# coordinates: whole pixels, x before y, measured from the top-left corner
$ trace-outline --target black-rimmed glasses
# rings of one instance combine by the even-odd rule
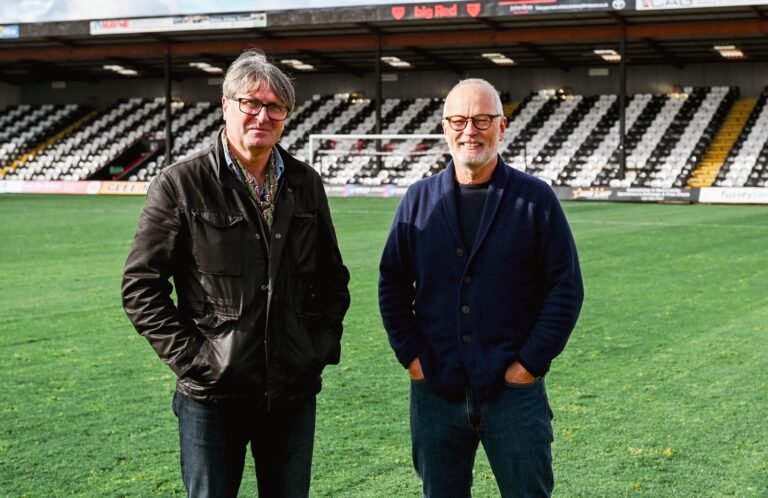
[[[277,104],[266,104],[258,100],[245,98],[226,97],[230,100],[237,101],[239,105],[239,109],[242,113],[250,115],[258,115],[262,109],[266,107],[268,117],[273,120],[277,121],[281,121],[286,119],[290,111],[287,107]]]
[[[446,120],[454,131],[463,131],[466,127],[469,121],[472,121],[474,127],[479,130],[485,130],[489,128],[495,118],[501,117],[501,115],[479,114],[471,117],[458,115],[452,116],[447,116],[442,119]]]

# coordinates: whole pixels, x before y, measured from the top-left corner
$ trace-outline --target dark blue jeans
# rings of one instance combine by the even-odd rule
[[[254,460],[260,498],[307,498],[309,493],[316,413],[316,400],[314,396],[289,407],[268,412],[263,409],[243,403],[204,404],[176,393],[173,402],[173,410],[179,420],[182,477],[190,498],[219,498],[236,497],[240,486],[248,442]]]
[[[503,498],[538,498],[551,496],[554,485],[551,454],[552,430],[552,413],[548,403],[543,378],[528,385],[506,385],[495,399],[478,404],[468,390],[465,400],[456,401],[447,400],[434,393],[425,382],[412,381],[410,411],[413,459],[415,469],[422,481],[424,498],[471,498],[472,472],[478,444],[482,443]]]

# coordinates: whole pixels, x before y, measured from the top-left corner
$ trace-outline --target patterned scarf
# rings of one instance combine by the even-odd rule
[[[264,185],[259,185],[257,179],[245,168],[237,157],[230,152],[226,132],[223,132],[223,142],[229,156],[239,168],[245,185],[259,206],[268,228],[272,227],[278,181],[275,163],[274,150],[272,151],[267,167]]]

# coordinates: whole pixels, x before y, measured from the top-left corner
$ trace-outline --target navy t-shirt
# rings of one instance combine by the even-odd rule
[[[471,249],[473,245],[486,199],[490,181],[481,184],[471,185],[458,184],[458,202],[460,223],[462,235],[467,248]]]

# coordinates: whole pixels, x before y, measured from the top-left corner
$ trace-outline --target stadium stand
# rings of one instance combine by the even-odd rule
[[[136,139],[139,133],[138,128],[141,122],[146,120],[148,114],[159,107],[157,103],[153,106],[151,102],[144,102],[140,99],[132,99],[127,101],[121,101],[97,114],[82,127],[72,130],[59,140],[20,163],[11,173],[6,175],[5,179],[42,180],[76,180],[89,179],[99,170],[108,164],[109,160],[118,152]]]
[[[724,87],[690,89],[688,97],[667,129],[662,132],[662,136],[653,151],[639,171],[635,186],[666,187],[682,187],[685,183],[722,122],[727,110],[731,106],[737,95],[735,89]]]
[[[703,157],[687,181],[687,186],[694,187],[707,187],[712,186],[723,168],[727,156],[742,129],[744,128],[749,116],[757,101],[755,98],[747,98],[735,102],[725,117],[719,129],[710,143]]]
[[[532,93],[521,102],[510,106],[509,124],[499,152],[510,165],[535,175],[556,186],[587,187],[612,186],[662,188],[705,185],[728,186],[765,186],[768,179],[768,127],[767,90],[756,100],[739,101],[737,87],[689,87],[675,94],[637,94],[628,98],[626,110],[626,177],[619,180],[618,103],[615,95],[569,95],[563,92],[543,91]],[[151,180],[165,164],[165,115],[164,98],[122,100],[98,112],[82,105],[48,106],[10,106],[0,117],[0,177],[4,180],[70,180],[103,179]],[[373,140],[353,136],[375,133],[375,108],[371,100],[356,94],[316,95],[298,105],[287,121],[282,145],[299,158],[309,160],[309,135],[353,135],[352,139],[320,139],[313,161],[328,185],[407,185],[443,169],[449,157],[443,140],[410,136],[441,133],[442,98],[386,99],[382,107],[382,132],[406,138]],[[172,102],[173,162],[211,143],[223,120],[220,104],[212,102]],[[713,149],[723,157],[714,174],[710,164]]]
[[[3,140],[2,150],[24,149],[27,153],[6,171],[5,180],[78,180],[104,178],[143,180],[152,178],[158,169],[158,164],[163,164],[163,156],[144,165],[142,160],[155,157],[164,141],[164,99],[133,99],[120,101],[98,113],[93,113],[79,123],[53,137],[38,138],[37,142],[45,142],[43,146],[30,152],[31,143],[17,146],[18,138],[9,141]],[[175,157],[181,157],[201,147],[221,122],[221,110],[208,101],[186,106],[182,103],[173,103],[172,130],[177,138],[174,144],[173,153]],[[115,165],[115,160],[145,139],[151,142],[143,151],[135,151],[124,160],[134,160],[132,164]],[[82,115],[85,110],[73,105],[64,107],[74,118]],[[48,120],[57,117],[60,113],[50,114]],[[111,167],[117,168],[112,172],[104,170]]]
[[[618,132],[618,103],[615,95],[600,96],[594,107],[595,111],[588,119],[586,123],[592,125],[591,130],[577,149],[576,149],[556,181],[554,185],[571,185],[577,187],[589,187],[601,170],[612,147],[614,148],[618,145],[618,141],[614,140]],[[609,136],[609,132],[614,134]]]
[[[43,105],[39,106],[21,105],[9,107],[5,110],[0,118],[0,165],[6,166],[0,170],[7,179],[13,179],[18,177],[14,174],[23,165],[30,164],[37,166],[36,157],[50,145],[55,142],[71,128],[75,128],[78,121],[88,114],[89,109],[84,106],[71,104],[63,106]],[[23,176],[17,178],[31,179]]]
[[[713,185],[728,187],[742,186],[763,187],[768,183],[768,110],[765,105],[768,98],[768,88],[763,91],[752,110],[738,137],[733,144]]]

